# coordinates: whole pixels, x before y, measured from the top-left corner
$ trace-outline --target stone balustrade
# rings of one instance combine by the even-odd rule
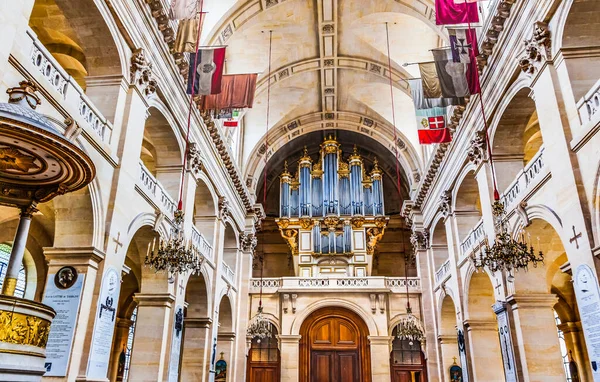
[[[436,284],[438,284],[445,280],[449,277],[450,273],[450,260],[448,259],[436,272],[435,276],[435,280]]]
[[[223,275],[228,282],[233,285],[234,283],[235,278],[235,274],[233,270],[224,262],[222,262],[221,265],[221,267]]]
[[[86,96],[84,91],[56,60],[40,41],[32,30],[27,30],[27,40],[31,45],[29,49],[30,53],[29,61],[25,59],[20,63],[33,73],[36,71],[42,74],[43,81],[39,81],[42,86],[49,90],[53,89],[63,98],[58,100],[75,122],[87,132],[94,139],[104,144],[109,145],[111,141],[113,129],[112,125],[102,114],[89,98]]]
[[[213,254],[213,248],[211,244],[207,241],[203,234],[198,231],[196,227],[192,226],[191,239],[192,243],[201,254],[207,259],[212,262],[214,261]]]
[[[254,279],[250,279],[250,293],[259,293],[262,285],[263,293],[293,292],[296,291],[315,291],[324,292],[328,291],[335,292],[343,291],[364,292],[382,292],[405,293],[407,284],[409,293],[421,293],[421,288],[420,279],[413,277],[406,278],[402,277],[382,277],[378,276],[370,277],[354,277],[333,276],[329,277],[320,277],[310,278],[290,277]]]
[[[485,239],[486,234],[485,232],[483,219],[481,219],[470,232],[464,240],[460,243],[461,254],[463,257],[469,254],[470,251]]]
[[[600,79],[595,84],[585,96],[578,101],[577,106],[581,122],[584,126],[588,123],[599,118],[600,114]]]
[[[139,162],[140,170],[139,178],[136,186],[146,198],[146,199],[167,216],[171,219],[177,207],[175,202],[162,186],[144,165],[142,162]]]
[[[507,211],[511,211],[523,198],[526,195],[527,191],[532,189],[532,185],[537,184],[549,170],[545,165],[543,154],[544,152],[543,146],[522,171],[520,171],[516,178],[501,196],[501,199]]]

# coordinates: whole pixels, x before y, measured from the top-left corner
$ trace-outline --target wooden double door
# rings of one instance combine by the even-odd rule
[[[326,308],[313,313],[304,323],[301,329],[300,381],[305,382],[371,382],[370,367],[370,358],[367,340],[367,329],[362,319],[352,312],[341,308]]]

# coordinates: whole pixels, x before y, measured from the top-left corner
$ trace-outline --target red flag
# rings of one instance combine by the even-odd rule
[[[419,124],[418,136],[420,144],[435,144],[451,142],[452,138],[449,130],[446,126],[446,116],[445,118],[446,108],[432,108],[430,109],[416,110],[418,126]]]
[[[464,0],[461,4],[457,4],[452,0],[435,0],[436,10],[436,24],[439,25],[460,24],[475,23],[479,22],[479,17],[476,3],[465,3]]]
[[[479,74],[477,62],[477,56],[479,55],[477,37],[475,29],[460,29],[448,28],[453,61],[456,63],[463,63],[467,66],[465,75],[468,83],[470,94],[476,94],[480,93],[480,87]]]
[[[233,128],[234,128],[238,126],[238,121],[234,120],[227,120],[223,122],[224,126],[224,127]]]
[[[187,94],[202,95],[219,94],[221,91],[223,72],[225,59],[225,47],[217,47],[215,48],[203,48],[198,50],[195,58],[193,54],[190,57]],[[194,84],[194,89],[191,88]]]

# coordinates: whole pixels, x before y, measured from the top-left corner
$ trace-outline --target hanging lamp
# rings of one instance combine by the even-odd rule
[[[406,296],[407,303],[406,308],[406,315],[396,324],[397,338],[404,340],[408,340],[411,347],[414,341],[425,342],[425,332],[420,319],[413,315],[409,297],[408,268],[409,264],[412,260],[406,250],[404,236],[404,228],[402,231],[402,243],[405,256],[405,274]],[[393,127],[394,133],[394,145],[395,161],[397,185],[397,189],[400,206],[400,211],[402,211],[402,201],[400,177],[399,158],[399,151],[397,147],[398,138],[396,124],[395,107],[393,89],[391,54],[389,36],[389,25],[386,21],[386,37],[388,61],[388,67]]]
[[[174,213],[172,229],[168,237],[159,239],[158,247],[155,246],[155,239],[152,243],[152,247],[149,245],[147,254],[145,258],[145,264],[157,272],[168,272],[170,282],[174,282],[174,275],[184,273],[190,271],[194,273],[199,273],[205,258],[201,254],[194,246],[190,240],[186,242],[183,229],[184,221],[183,204],[182,202],[185,173],[190,146],[191,115],[194,103],[196,75],[192,75],[192,89],[190,97],[187,124],[186,142],[179,188],[179,199],[177,209]],[[203,17],[203,0],[200,0],[200,7],[197,17],[200,17],[195,47],[195,52],[198,51],[202,29]],[[194,67],[196,67],[198,55],[194,53]]]
[[[263,249],[262,253],[258,259],[261,265],[260,276],[260,282],[259,303],[256,314],[252,318],[249,323],[247,330],[247,336],[257,340],[258,344],[264,339],[272,337],[272,325],[270,321],[265,318],[263,314],[262,295],[263,290],[264,246],[264,237],[260,245]],[[269,33],[269,38],[268,73],[267,108],[266,113],[265,156],[264,184],[263,191],[263,205],[265,212],[267,209],[267,184],[268,162],[269,126],[270,106],[271,84],[272,47],[272,29]]]

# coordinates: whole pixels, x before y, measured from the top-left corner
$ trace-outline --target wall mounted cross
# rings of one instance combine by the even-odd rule
[[[116,238],[113,238],[113,240],[116,244],[115,254],[116,253],[118,253],[119,249],[119,247],[123,247],[123,243],[121,242],[120,241],[120,232],[118,232],[118,234]]]
[[[579,240],[582,236],[582,234],[581,232],[577,233],[576,232],[575,226],[572,226],[572,228],[574,236],[570,239],[570,243],[576,242],[576,249],[577,249],[581,248],[579,247],[578,238]]]

